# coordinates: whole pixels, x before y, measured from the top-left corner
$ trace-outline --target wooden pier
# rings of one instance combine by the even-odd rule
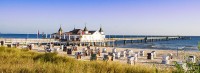
[[[72,45],[79,45],[88,46],[86,45],[95,46],[113,46],[117,45],[119,41],[123,41],[124,45],[128,43],[145,43],[149,42],[164,41],[177,40],[181,40],[192,39],[189,37],[185,37],[181,36],[183,37],[177,36],[155,36],[151,37],[139,37],[125,38],[105,38],[105,40],[101,40],[100,42],[100,40],[92,41],[68,41],[66,42]]]
[[[15,43],[22,44],[30,44],[43,43],[57,42],[58,42],[60,41],[53,39],[33,39],[29,38],[31,39],[27,39],[23,38],[25,39],[21,38],[0,38],[0,40],[1,44],[5,44],[3,45],[10,44],[17,44]]]
[[[127,42],[128,44],[127,40],[128,41],[130,42],[128,43],[145,43],[150,42],[163,41],[178,40],[185,40],[192,39],[190,37],[178,36],[157,36],[159,37],[153,36],[155,37],[142,37],[128,38],[106,38],[106,41],[109,42],[114,42],[112,43],[114,47],[115,43],[115,42],[119,41],[123,41],[125,45]]]
[[[123,41],[125,43],[123,44],[130,43],[145,43],[150,42],[163,41],[176,40],[180,40],[191,39],[190,37],[178,36],[154,36],[152,37],[140,37],[124,38],[105,38],[105,40],[101,41],[95,40],[97,41],[81,41],[83,42],[79,41],[64,41],[53,39],[27,39],[23,38],[25,39],[11,38],[0,38],[0,43],[1,45],[14,44],[18,43],[19,44],[32,44],[47,43],[45,44],[52,43],[60,44],[73,45],[77,45],[81,46],[81,45],[85,46],[89,45],[92,46],[90,45],[97,46],[114,46],[118,43],[115,42],[119,41]]]

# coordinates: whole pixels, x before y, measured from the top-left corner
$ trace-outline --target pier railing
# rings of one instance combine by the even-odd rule
[[[165,36],[167,37],[143,37],[129,38],[107,38],[104,40],[111,41],[130,41],[139,40],[144,41],[148,41],[151,40],[149,41],[162,40],[174,40],[181,39],[185,39],[185,37],[177,37],[179,36],[175,37],[171,37]]]
[[[4,41],[6,43],[43,43],[54,42],[58,40],[52,39],[27,39],[23,38],[25,39],[19,38],[0,38],[0,41]]]
[[[90,41],[92,40],[79,41],[81,40],[77,41],[63,41],[66,43],[96,43],[94,42],[102,43],[100,42],[104,43],[108,43],[113,42],[113,43],[117,41],[124,41],[124,43],[128,43],[129,42],[134,43],[134,42],[138,43],[147,42],[162,41],[175,40],[180,40],[189,39],[189,37],[172,36],[167,36],[163,37],[164,36],[160,37],[142,37],[126,38],[106,38],[103,40],[94,40]],[[0,38],[0,41],[6,44],[12,44],[17,43],[22,44],[37,43],[45,43],[56,42],[60,42],[60,40],[52,39],[27,39],[23,38],[25,39],[19,38]]]

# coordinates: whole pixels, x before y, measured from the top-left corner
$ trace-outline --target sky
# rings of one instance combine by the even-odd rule
[[[200,0],[0,0],[0,32],[3,33],[37,33],[38,30],[45,33],[52,33],[57,32],[60,26],[62,26],[62,29],[66,32],[72,30],[74,27],[83,29],[86,25],[89,30],[99,30],[101,25],[105,33],[105,34],[130,35],[185,35],[200,36]]]

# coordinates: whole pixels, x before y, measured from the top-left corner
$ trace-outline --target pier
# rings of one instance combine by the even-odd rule
[[[123,41],[124,45],[128,44],[129,43],[146,43],[150,42],[163,41],[178,40],[186,40],[191,39],[190,37],[180,36],[149,36],[147,37],[138,37],[122,38],[105,38],[104,40],[100,41],[101,40],[89,41],[67,41],[66,40],[67,44],[74,45],[85,46],[89,45],[90,46],[111,46],[113,47],[119,43],[116,42]]]
[[[123,41],[124,43],[124,45],[128,43],[145,43],[150,42],[163,41],[178,40],[185,40],[192,39],[190,37],[180,36],[155,36],[151,37],[142,37],[128,38],[106,38],[106,41],[109,42],[113,42],[112,44],[113,46],[118,43],[114,43],[118,41]]]
[[[32,44],[45,43],[55,42],[59,42],[59,40],[51,39],[34,39],[28,38],[30,39],[22,38],[0,38],[0,41],[1,45],[14,44],[18,43],[19,44]]]
[[[45,44],[52,43],[56,44],[71,45],[86,46],[112,46],[114,47],[117,43],[115,42],[119,41],[123,41],[124,45],[128,43],[145,43],[150,42],[163,41],[178,40],[184,40],[191,39],[190,37],[178,36],[152,36],[154,37],[148,36],[150,37],[138,37],[122,38],[106,38],[102,41],[97,40],[95,41],[69,41],[65,40],[65,41],[57,39],[29,39],[23,38],[25,39],[21,38],[0,38],[0,44],[3,45],[11,44],[15,44],[17,43],[21,45],[26,44]]]

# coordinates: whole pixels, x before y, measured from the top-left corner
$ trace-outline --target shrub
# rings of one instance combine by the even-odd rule
[[[187,62],[186,65],[187,70],[186,70],[181,66],[183,65],[179,65],[176,61],[175,63],[176,71],[175,69],[174,73],[185,73],[183,72],[188,73],[199,73],[200,71],[200,65],[199,65],[196,63],[191,63]]]

